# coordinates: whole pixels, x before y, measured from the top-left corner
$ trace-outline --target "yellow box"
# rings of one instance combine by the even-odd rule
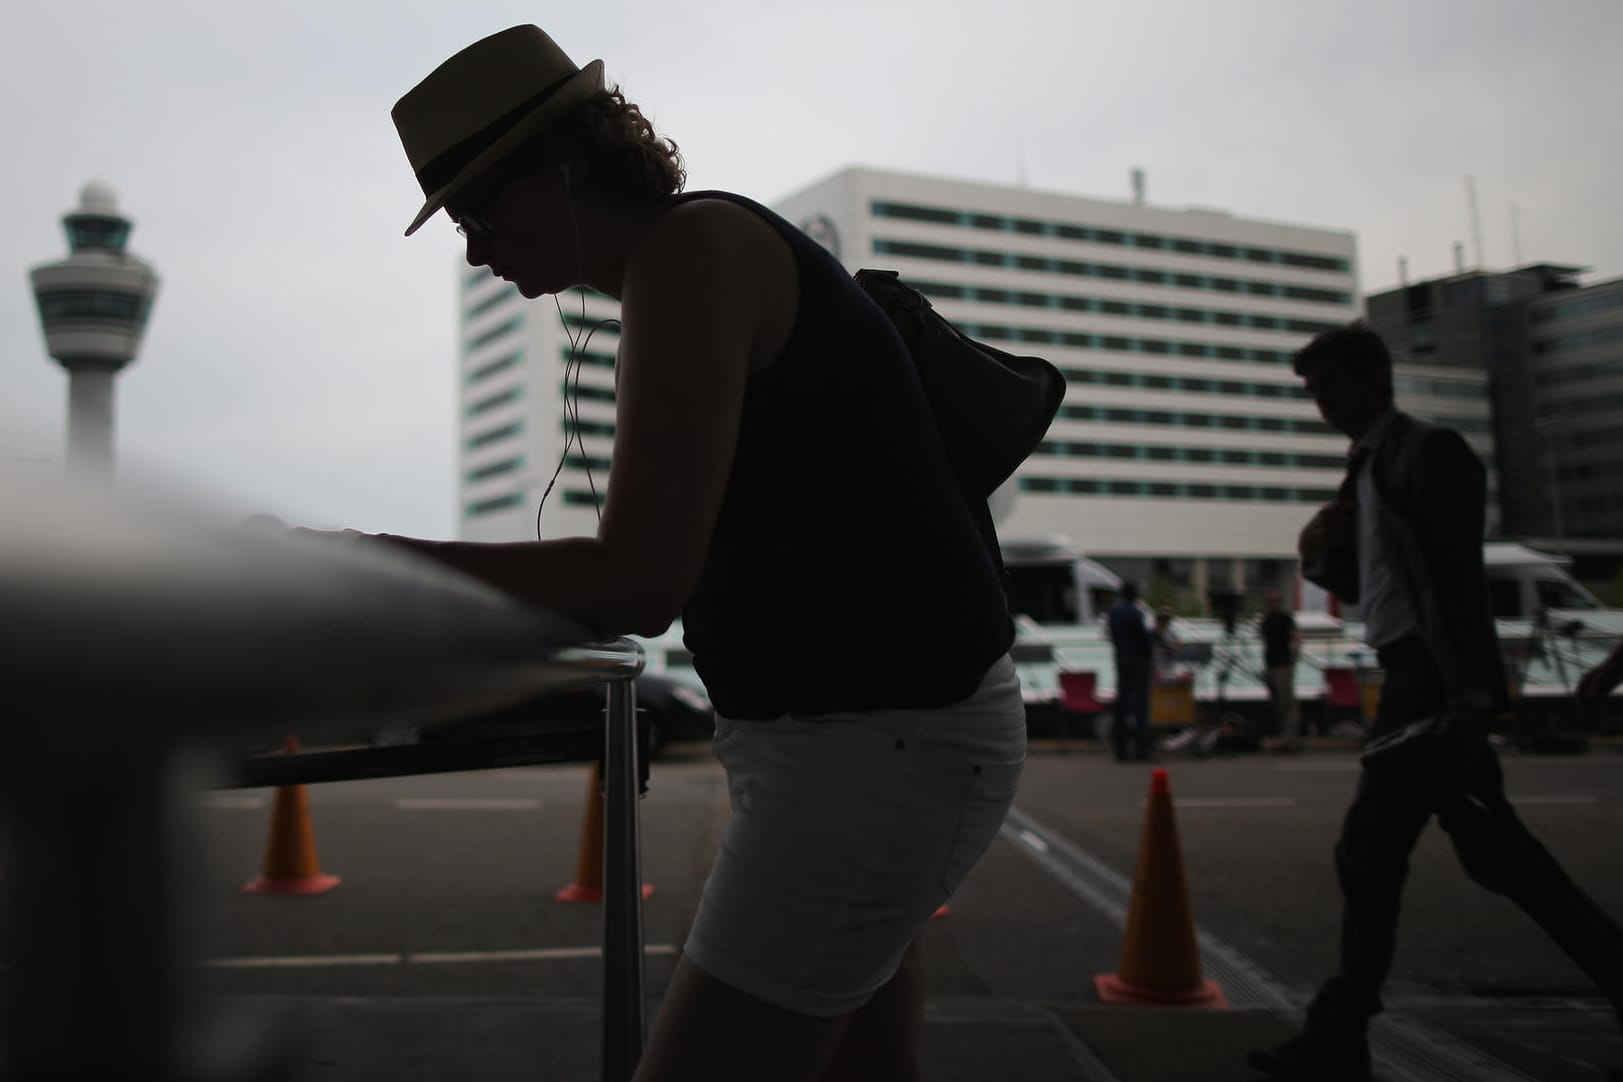
[[[1154,682],[1151,690],[1150,721],[1152,725],[1184,726],[1194,724],[1196,716],[1196,706],[1192,680]]]

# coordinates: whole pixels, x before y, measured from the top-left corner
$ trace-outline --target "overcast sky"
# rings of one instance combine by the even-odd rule
[[[1414,278],[1451,272],[1456,240],[1476,262],[1464,178],[1475,178],[1484,264],[1501,269],[1513,261],[1512,206],[1519,208],[1519,257],[1590,267],[1590,282],[1623,276],[1623,158],[1617,133],[1623,5],[1614,0],[1367,0],[1359,5],[1308,0],[994,0],[821,0],[620,0],[567,5],[486,0],[259,0],[61,0],[12,6],[0,45],[0,207],[0,440],[8,456],[60,461],[65,433],[66,375],[46,357],[26,270],[67,253],[58,221],[90,178],[109,182],[135,226],[130,250],[155,265],[163,281],[139,360],[118,379],[116,447],[122,476],[159,475],[226,507],[271,512],[296,523],[454,537],[455,279],[459,239],[442,216],[409,241],[400,235],[421,200],[388,116],[396,99],[458,47],[514,23],[539,22],[579,64],[594,58],[684,151],[693,188],[729,188],[769,203],[848,165],[866,165],[1101,197],[1128,198],[1130,169],[1144,167],[1152,204],[1216,206],[1246,216],[1355,231],[1363,292],[1395,285],[1400,255]]]

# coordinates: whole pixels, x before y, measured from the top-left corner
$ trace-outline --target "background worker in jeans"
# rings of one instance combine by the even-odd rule
[[[1481,462],[1459,433],[1418,421],[1394,409],[1391,357],[1379,336],[1358,324],[1321,334],[1295,356],[1294,365],[1327,423],[1355,440],[1350,466],[1337,500],[1321,509],[1304,529],[1299,542],[1305,576],[1363,609],[1366,639],[1376,650],[1386,679],[1356,793],[1334,853],[1344,902],[1338,969],[1311,1001],[1302,1033],[1279,1047],[1251,1053],[1251,1063],[1276,1078],[1316,1082],[1350,1082],[1371,1076],[1366,1024],[1382,1007],[1379,994],[1390,969],[1409,857],[1422,830],[1434,814],[1449,835],[1462,864],[1475,882],[1516,902],[1623,1010],[1623,931],[1580,890],[1522,823],[1505,797],[1499,760],[1488,740],[1488,721],[1507,698],[1500,651],[1487,599],[1482,556],[1486,480]]]
[[[1301,752],[1300,715],[1295,693],[1295,671],[1300,648],[1300,633],[1293,616],[1283,608],[1280,590],[1270,589],[1266,595],[1266,611],[1260,622],[1259,630],[1264,643],[1264,661],[1267,681],[1280,732],[1279,752]]]
[[[1111,732],[1116,761],[1148,760],[1150,752],[1149,723],[1150,692],[1153,669],[1154,641],[1139,603],[1136,581],[1128,580],[1121,584],[1118,602],[1108,611],[1107,623],[1114,650],[1116,673],[1116,695],[1112,710],[1113,719]]]

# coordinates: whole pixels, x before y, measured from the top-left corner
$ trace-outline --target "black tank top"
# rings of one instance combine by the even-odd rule
[[[911,359],[891,323],[832,255],[784,219],[752,199],[704,190],[680,198],[724,200],[745,207],[771,224],[793,251],[799,275],[798,315],[782,353],[748,380],[730,477],[698,584],[683,612],[684,642],[719,714],[750,721],[842,711],[940,707],[970,697],[988,668],[1011,646],[1015,634],[999,578],[956,483]]]

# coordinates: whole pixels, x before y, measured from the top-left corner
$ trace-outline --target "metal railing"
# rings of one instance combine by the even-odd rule
[[[10,842],[2,880],[5,926],[0,963],[10,969],[0,1066],[4,1078],[128,1079],[269,1078],[284,1051],[255,1025],[244,1027],[202,993],[187,913],[200,902],[188,885],[199,854],[189,829],[197,791],[228,785],[244,748],[273,745],[295,730],[306,743],[357,743],[382,723],[428,725],[472,716],[553,692],[608,684],[602,742],[582,745],[575,725],[567,758],[603,756],[606,799],[603,1078],[627,1080],[642,1052],[644,1032],[635,678],[644,663],[640,647],[628,640],[601,641],[572,621],[524,606],[479,583],[380,544],[254,532],[191,508],[127,498],[37,471],[0,474],[0,684],[7,701],[6,749],[0,756],[0,801]]]

